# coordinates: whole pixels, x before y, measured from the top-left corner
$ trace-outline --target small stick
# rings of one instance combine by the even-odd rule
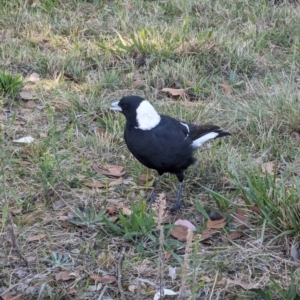
[[[125,251],[125,247],[122,247],[122,248],[118,262],[117,269],[117,281],[119,290],[121,297],[122,300],[126,300],[124,293],[124,291],[122,285],[122,264],[124,256]]]
[[[9,226],[7,226],[7,230],[10,236],[12,243],[13,249],[15,249],[19,257],[25,262],[26,266],[28,266],[28,262],[27,261],[23,256],[21,253],[20,249],[16,236],[14,232],[14,227],[13,229],[14,224],[12,219],[10,211],[8,211],[7,220],[8,218]]]

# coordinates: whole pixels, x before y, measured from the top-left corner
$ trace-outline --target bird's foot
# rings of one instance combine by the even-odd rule
[[[177,203],[170,209],[170,210],[172,214],[174,214],[181,210],[182,209],[187,207],[187,205],[185,203],[181,202]]]
[[[156,195],[155,191],[153,191],[147,200],[147,203],[152,204],[150,203],[154,203],[156,199]]]

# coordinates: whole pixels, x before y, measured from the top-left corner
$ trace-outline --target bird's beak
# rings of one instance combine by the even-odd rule
[[[117,102],[113,102],[110,107],[111,110],[120,111],[122,112],[122,108],[118,105],[119,103],[119,101],[115,101]]]

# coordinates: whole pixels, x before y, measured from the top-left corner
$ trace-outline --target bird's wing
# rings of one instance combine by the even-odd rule
[[[188,128],[189,132],[188,133],[189,138],[194,141],[202,136],[211,132],[220,132],[220,127],[213,125],[196,125],[191,123],[183,122],[179,122],[184,126],[183,130]]]

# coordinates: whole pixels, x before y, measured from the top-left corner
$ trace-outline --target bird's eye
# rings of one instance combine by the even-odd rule
[[[122,109],[126,109],[128,106],[128,105],[123,103],[123,104],[120,105]]]

